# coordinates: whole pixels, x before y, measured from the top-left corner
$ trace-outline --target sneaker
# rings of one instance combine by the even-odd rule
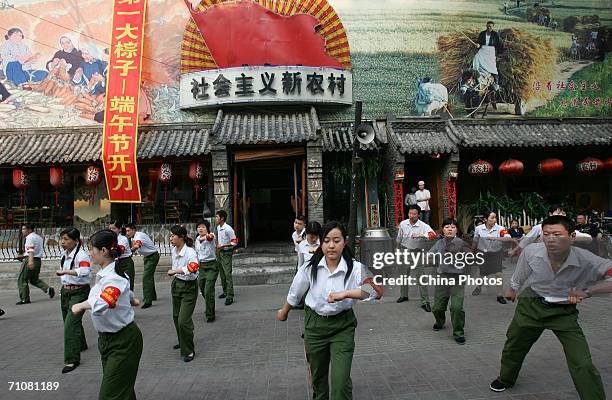
[[[454,338],[456,342],[457,343],[461,345],[465,344],[466,341],[465,338],[466,337],[460,336]]]
[[[3,316],[5,313],[5,311],[1,309],[0,310],[0,316]]]
[[[473,290],[472,294],[473,296],[477,296],[481,294],[482,290],[483,289],[479,286],[478,286]]]
[[[507,386],[501,382],[499,378],[495,379],[490,385],[490,390],[494,391],[495,392],[502,392],[506,390],[509,386]]]
[[[432,310],[431,307],[429,303],[424,303],[426,304],[422,304],[421,307],[424,311],[429,312],[433,311]]]
[[[397,303],[401,303],[407,301],[409,301],[409,298],[407,297],[401,296],[403,297],[399,297],[396,301]]]
[[[55,295],[55,291],[53,287],[49,287],[48,292],[49,298],[52,299]]]
[[[436,323],[433,326],[433,330],[435,331],[439,331],[443,329],[443,325],[440,325]]]
[[[62,374],[68,373],[76,369],[80,364],[79,362],[75,362],[71,364],[69,364],[64,366],[62,370]]]
[[[189,355],[184,357],[184,362],[190,362],[194,359],[195,355],[195,352],[194,352]]]
[[[174,349],[177,350],[175,349],[180,349],[180,344],[177,344],[173,346],[173,350]]]
[[[224,293],[223,293],[217,297],[220,299],[223,299],[227,297],[228,296]]]
[[[225,303],[226,306],[228,306],[232,304],[233,302],[233,298],[226,298]]]
[[[24,300],[17,302],[16,305],[30,304],[31,303],[30,300],[22,301]]]
[[[499,302],[501,304],[507,304],[507,303],[506,299],[502,296],[497,296],[497,302]]]

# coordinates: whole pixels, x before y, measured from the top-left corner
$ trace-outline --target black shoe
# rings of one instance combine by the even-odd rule
[[[175,349],[180,349],[180,344],[177,344],[173,346],[173,350],[174,349],[177,350]]]
[[[438,325],[436,322],[433,326],[433,330],[435,331],[439,331],[443,329],[443,325]]]
[[[190,362],[194,359],[195,355],[195,352],[194,352],[192,353],[190,354],[192,355],[185,356],[183,360],[185,361],[183,362]]]
[[[54,288],[50,287],[49,286],[48,293],[50,299],[51,297],[51,299],[55,296],[55,292]]]
[[[211,318],[207,318],[206,321],[207,323],[211,323],[215,321],[215,318],[213,317]]]
[[[29,304],[31,303],[30,300],[26,300],[28,301],[20,301],[15,304],[17,305]]]
[[[396,303],[401,303],[407,301],[409,301],[409,298],[407,297],[401,296],[403,297],[399,297],[396,301]]]
[[[501,303],[502,304],[507,304],[507,303],[506,299],[502,296],[497,296],[497,302]]]
[[[424,311],[429,312],[433,311],[432,310],[431,307],[429,303],[424,303],[426,304],[422,304],[421,307]]]
[[[231,305],[233,302],[233,298],[226,298],[225,303],[226,306]]]
[[[3,316],[5,313],[5,311],[1,309],[0,310],[0,316]]]
[[[482,290],[483,289],[479,286],[475,288],[472,293],[473,296],[477,296],[481,294]]]
[[[220,299],[223,299],[227,297],[228,296],[224,293],[223,293],[217,297]]]
[[[141,307],[141,309],[146,309],[151,307],[152,305],[152,303],[144,303]]]
[[[80,364],[79,362],[75,362],[71,364],[73,365],[65,365],[62,370],[62,374],[68,373],[76,369]]]
[[[460,336],[454,338],[456,342],[457,343],[461,345],[465,344],[466,341],[465,338],[466,337]]]
[[[495,392],[503,392],[503,391],[512,386],[508,386],[502,383],[498,377],[497,379],[493,381],[490,385],[490,390],[494,391]]]

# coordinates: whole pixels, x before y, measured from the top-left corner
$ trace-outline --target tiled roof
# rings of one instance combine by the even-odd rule
[[[453,120],[450,125],[461,141],[461,147],[546,147],[563,146],[612,145],[612,120],[608,119],[575,118],[566,120],[556,119],[532,119],[518,120],[514,119],[502,120]]]
[[[67,163],[80,163],[96,161],[100,159],[101,153],[101,140],[102,130],[98,127],[80,127],[71,129],[40,129],[34,132],[20,130],[0,132],[0,165],[21,165]],[[206,154],[210,152],[209,131],[199,126],[175,126],[169,127],[160,126],[152,127],[144,127],[139,131],[138,140],[137,155],[138,159],[144,159],[156,157],[183,156]]]
[[[219,144],[246,144],[269,143],[289,143],[304,142],[315,139],[320,127],[318,117],[315,110],[312,106],[309,111],[277,113],[251,113],[237,112],[220,109],[212,129],[212,141]]]
[[[331,122],[327,123],[322,123],[322,130],[321,141],[324,152],[338,151],[352,151],[353,147],[354,129],[354,123],[350,122]],[[374,141],[367,145],[360,145],[361,150],[374,150],[378,149],[381,142],[386,142],[386,140],[380,136],[380,132],[374,124],[374,127],[376,134]]]
[[[452,153],[458,151],[457,145],[459,141],[450,128],[447,121],[442,120],[422,119],[403,119],[391,121],[386,125],[390,134],[398,146],[401,153],[406,154]]]

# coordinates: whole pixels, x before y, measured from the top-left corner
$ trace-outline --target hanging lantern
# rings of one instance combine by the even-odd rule
[[[60,167],[50,167],[50,184],[56,189],[55,194],[55,199],[56,207],[59,207],[59,191],[58,189],[64,186],[64,170]]]
[[[470,175],[477,176],[484,176],[490,174],[493,170],[492,164],[484,160],[479,159],[471,163],[468,167],[468,171]]]
[[[164,184],[168,184],[171,181],[172,177],[172,165],[168,163],[164,163],[162,164],[161,164],[159,173],[158,177],[160,182]]]
[[[608,157],[604,162],[604,169],[609,172],[612,172],[612,157]]]
[[[546,175],[554,175],[562,173],[564,169],[564,165],[562,161],[556,158],[550,158],[542,161],[538,164],[538,170],[541,174]]]
[[[502,175],[507,176],[517,176],[521,175],[524,171],[524,165],[521,161],[514,159],[508,159],[500,164],[498,170]]]
[[[90,204],[94,204],[97,187],[101,181],[102,177],[102,171],[99,167],[92,165],[87,167],[85,174],[85,182],[87,186],[91,186],[93,188],[90,192]]]
[[[29,186],[30,182],[29,177],[25,171],[20,169],[13,169],[13,184],[20,192],[20,206],[23,207],[25,206],[25,189]]]
[[[198,202],[199,200],[199,193],[201,188],[197,181],[201,180],[203,178],[204,172],[202,165],[196,161],[191,161],[189,169],[189,176],[194,182],[193,186],[195,193],[195,201]]]
[[[604,169],[604,164],[601,160],[592,157],[588,157],[577,163],[576,168],[579,173],[588,174],[594,174],[600,172]]]

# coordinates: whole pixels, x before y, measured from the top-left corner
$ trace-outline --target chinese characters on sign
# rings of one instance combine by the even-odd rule
[[[559,101],[559,106],[563,108],[582,108],[589,107],[599,109],[603,107],[611,107],[612,103],[612,99],[598,96],[596,92],[602,91],[599,81],[586,82],[588,81],[576,81],[572,80],[568,82],[562,81],[553,82],[549,80],[546,82],[536,81],[532,82],[532,91],[537,92],[543,91],[552,92],[560,92],[564,91],[571,92],[575,92],[576,96],[569,100],[562,98]]]
[[[333,68],[306,67],[298,66],[280,67],[262,66],[260,67],[243,67],[201,71],[182,75],[180,85],[180,107],[185,108],[216,106],[223,104],[234,104],[260,102],[264,103],[279,102],[352,104],[352,71]]]
[[[103,136],[103,152],[102,156],[110,202],[141,202],[136,161],[138,111],[142,58],[142,46],[146,4],[146,0],[114,0],[114,4],[110,54]]]

